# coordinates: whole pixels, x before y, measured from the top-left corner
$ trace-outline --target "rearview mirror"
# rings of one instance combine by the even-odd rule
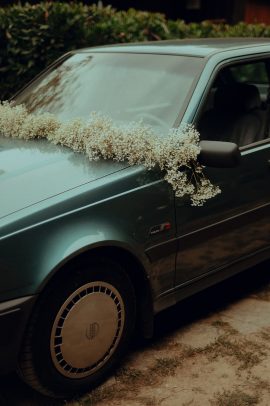
[[[238,146],[234,143],[229,142],[213,141],[201,141],[200,144],[201,151],[198,157],[198,160],[202,165],[211,167],[224,168],[236,167],[240,162],[241,155]]]

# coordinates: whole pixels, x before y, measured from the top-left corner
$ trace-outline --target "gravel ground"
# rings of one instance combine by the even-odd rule
[[[152,340],[133,343],[131,350],[124,361],[112,377],[96,390],[79,399],[67,402],[60,402],[42,397],[21,383],[14,374],[0,379],[0,406],[58,406],[62,405],[73,406],[190,406],[250,406],[254,405],[269,406],[270,400],[270,263],[266,263],[201,293],[158,315],[155,321],[155,334]]]

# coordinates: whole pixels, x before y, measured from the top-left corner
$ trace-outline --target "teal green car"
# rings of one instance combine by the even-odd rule
[[[43,140],[28,141],[0,136],[0,371],[5,373],[16,369],[22,378],[35,389],[48,396],[66,398],[95,386],[110,373],[127,349],[135,329],[146,337],[151,337],[154,317],[158,312],[199,291],[270,257],[270,40],[234,39],[208,39],[134,44],[85,49],[67,53],[13,97],[14,104],[25,104],[29,112],[51,112],[64,122],[76,117],[87,119],[91,111],[100,111],[121,124],[141,120],[165,137],[170,128],[179,126],[182,122],[194,124],[201,134],[201,153],[199,157],[210,180],[221,188],[221,193],[201,206],[192,206],[188,197],[177,198],[160,171],[108,160],[90,161],[84,155]]]

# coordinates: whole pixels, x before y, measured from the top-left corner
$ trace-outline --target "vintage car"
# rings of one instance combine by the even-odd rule
[[[183,299],[270,257],[270,43],[268,39],[207,39],[202,40],[182,40],[98,47],[69,52],[13,97],[14,104],[24,104],[30,112],[51,112],[64,122],[74,117],[87,118],[90,111],[102,111],[121,124],[141,120],[166,136],[170,127],[177,127],[182,123],[191,123],[200,131],[202,142],[201,161],[210,180],[221,188],[221,193],[201,206],[192,206],[188,197],[177,198],[159,170],[107,160],[91,161],[84,155],[43,140],[28,141],[0,136],[0,367],[2,374],[16,369],[24,380],[35,389],[48,396],[66,398],[97,385],[109,374],[127,349],[135,329],[151,338],[154,315]]]

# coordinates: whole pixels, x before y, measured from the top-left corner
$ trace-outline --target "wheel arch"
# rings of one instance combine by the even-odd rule
[[[56,267],[50,274],[41,288],[40,294],[41,293],[56,281],[65,277],[66,273],[74,267],[74,265],[96,258],[107,258],[116,262],[123,266],[131,280],[135,290],[137,309],[137,324],[144,338],[150,338],[153,334],[153,297],[149,278],[146,269],[140,260],[130,251],[120,246],[102,245],[103,246],[89,247],[82,251],[73,254],[72,257],[67,259]]]

